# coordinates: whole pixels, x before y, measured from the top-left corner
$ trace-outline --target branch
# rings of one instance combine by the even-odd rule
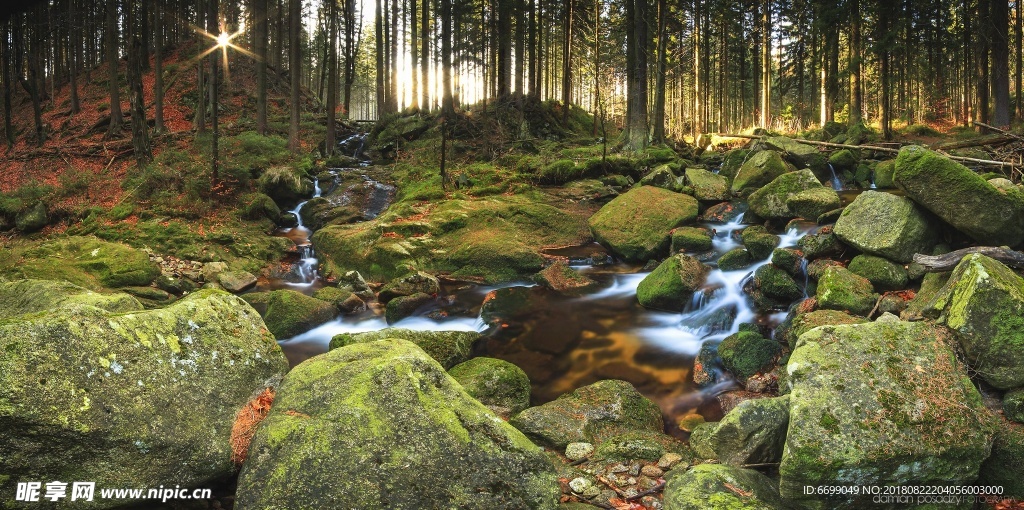
[[[987,256],[1003,263],[1008,266],[1024,270],[1024,253],[1012,250],[1006,247],[970,247],[951,252],[946,254],[933,256],[916,253],[913,257],[913,261],[923,266],[927,272],[944,272],[952,270],[967,255],[977,253]]]

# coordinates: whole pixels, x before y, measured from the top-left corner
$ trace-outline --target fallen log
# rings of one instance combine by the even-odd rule
[[[999,133],[999,134],[988,135],[977,137],[972,139],[952,142],[948,142],[935,145],[933,148],[937,150],[950,150],[987,145],[1001,145],[1020,139],[1013,135]]]
[[[974,253],[978,253],[999,261],[1008,266],[1024,270],[1024,252],[1015,251],[1005,247],[969,247],[941,255],[933,255],[916,254],[912,257],[914,262],[924,267],[927,272],[942,272],[951,271],[965,257]]]

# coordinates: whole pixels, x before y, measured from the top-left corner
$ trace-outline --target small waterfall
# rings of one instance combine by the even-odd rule
[[[807,258],[801,258],[801,272],[804,276],[804,281],[803,290],[805,298],[809,297],[807,289],[809,284],[809,278],[807,270],[808,262]]]
[[[839,191],[843,189],[843,186],[841,181],[837,175],[832,163],[827,163],[831,173],[831,184],[834,190]]]
[[[311,231],[303,225],[301,210],[308,202],[308,200],[299,203],[291,212],[297,218],[297,226],[292,229],[297,230],[303,234],[304,242],[297,242],[296,244],[298,251],[299,259],[294,268],[299,278],[302,285],[310,285],[314,283],[318,277],[317,270],[318,264],[313,247],[309,239]],[[322,192],[318,179],[314,179],[314,196],[310,199],[320,197]]]

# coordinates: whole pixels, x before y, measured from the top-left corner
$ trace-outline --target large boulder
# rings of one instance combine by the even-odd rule
[[[19,260],[9,268],[8,275],[17,278],[26,278],[64,280],[94,290],[135,286],[147,286],[161,274],[159,266],[151,261],[147,253],[123,244],[104,241],[94,237],[82,236],[69,236],[50,239],[38,245],[31,246],[23,251]]]
[[[704,440],[710,445],[716,459],[721,463],[737,467],[753,464],[765,464],[778,463],[781,459],[789,421],[789,396],[754,399],[744,401],[730,411],[711,429],[707,431],[707,436]]]
[[[924,313],[956,331],[967,358],[982,379],[998,389],[1009,389],[1024,386],[1024,280],[1000,262],[980,254],[972,254],[961,260],[948,281],[939,291]]]
[[[424,293],[429,295],[433,295],[440,292],[440,284],[437,278],[430,274],[420,271],[409,273],[394,279],[387,283],[379,292],[378,298],[382,303],[386,303],[392,299],[403,296],[410,296],[417,293]]]
[[[563,450],[569,443],[582,442],[597,444],[618,435],[633,432],[663,432],[663,423],[660,407],[642,395],[629,382],[618,380],[604,380],[577,389],[551,402],[524,410],[511,420],[511,424],[531,438],[544,445]]]
[[[284,339],[293,337],[331,320],[337,315],[339,309],[331,303],[290,290],[277,290],[266,292],[255,292],[241,296],[260,313],[270,331],[279,339]]]
[[[786,200],[786,207],[796,216],[810,220],[815,220],[825,214],[838,209],[841,207],[841,200],[836,191],[829,187],[820,186],[815,187],[790,195]]]
[[[719,175],[732,179],[734,178],[740,168],[751,155],[752,150],[744,148],[737,148],[729,151],[724,154],[719,171]]]
[[[741,233],[741,238],[744,246],[748,251],[753,260],[763,260],[768,258],[779,245],[781,241],[780,237],[770,232],[762,225],[754,225],[744,229]]]
[[[801,336],[786,368],[790,397],[790,423],[780,469],[782,496],[801,504],[824,505],[821,495],[805,493],[804,487],[840,484],[891,486],[927,484],[956,485],[971,484],[977,477],[981,464],[989,455],[995,430],[992,416],[957,359],[950,331],[922,322],[902,322],[888,313],[874,323],[818,327]],[[827,501],[832,508],[862,508],[871,502],[869,493]]]
[[[749,279],[744,287],[744,291],[754,300],[755,306],[759,311],[765,312],[777,309],[785,310],[792,302],[804,296],[804,291],[788,273],[773,264],[766,264],[759,267],[754,273],[753,278]]]
[[[807,312],[800,312],[798,308],[794,308],[775,332],[775,339],[793,349],[800,336],[808,331],[820,326],[851,324],[856,324],[868,322],[865,318],[851,315],[845,312],[836,310],[815,310]]]
[[[718,346],[718,353],[724,368],[735,375],[739,380],[743,381],[769,367],[772,361],[779,355],[781,348],[777,342],[764,338],[758,333],[750,331],[740,331],[725,338]]]
[[[760,217],[767,219],[787,219],[798,215],[787,205],[788,201],[798,193],[823,187],[815,176],[810,170],[805,169],[800,171],[786,173],[779,176],[766,185],[754,192],[748,197],[750,210]]]
[[[978,482],[979,485],[1001,486],[1003,490],[1002,497],[1013,498],[1019,501],[1024,499],[1024,471],[1024,424],[1013,423],[1004,419],[999,421],[999,426],[992,449],[992,453],[982,466]]]
[[[33,205],[16,215],[15,221],[15,225],[18,230],[23,233],[29,233],[37,231],[46,226],[49,220],[45,203],[41,202],[37,202]]]
[[[0,319],[11,318],[26,314],[80,305],[87,305],[114,313],[121,313],[143,310],[142,304],[132,296],[122,293],[100,294],[64,281],[36,280],[29,279],[0,283]]]
[[[747,159],[738,170],[733,180],[731,188],[732,192],[739,192],[749,188],[759,188],[769,183],[776,178],[785,173],[794,171],[795,167],[783,160],[779,153],[773,151],[765,150],[757,153]]]
[[[331,350],[355,344],[372,342],[390,338],[402,339],[414,343],[444,367],[446,370],[469,359],[474,345],[481,337],[480,333],[469,331],[418,331],[400,328],[386,328],[376,331],[357,333],[344,333],[334,336],[331,340],[329,346]]]
[[[485,405],[505,420],[529,407],[531,389],[529,379],[524,371],[512,363],[494,358],[478,357],[459,364],[448,370],[449,374],[462,385],[468,394]]]
[[[810,168],[821,182],[827,182],[831,175],[826,157],[816,146],[798,142],[790,138],[781,136],[775,136],[764,139],[765,146],[782,153],[784,158],[798,168]]]
[[[999,189],[966,167],[945,157],[921,147],[911,146],[901,150],[895,164],[894,182],[910,198],[932,212],[957,229],[983,244],[995,246],[1015,246],[1024,241],[1024,192],[1017,188]]]
[[[653,309],[680,312],[691,300],[692,296],[703,284],[710,268],[695,258],[684,254],[678,254],[668,258],[641,281],[637,289],[637,299],[642,306]]]
[[[541,449],[470,396],[441,366],[415,345],[399,338],[347,346],[307,360],[294,368],[282,381],[274,405],[254,436],[238,481],[236,508],[240,510],[274,508],[334,509],[339,508],[389,508],[546,509],[556,507],[559,492],[556,473]]]
[[[256,312],[241,299],[220,291],[206,290],[192,294],[164,309],[111,313],[73,296],[57,306],[23,301],[19,313],[37,306],[37,312],[0,321],[0,426],[6,439],[0,442],[0,488],[16,481],[93,481],[99,487],[204,487],[233,474],[231,433],[236,414],[256,392],[260,392],[288,369],[286,358]],[[124,500],[97,500],[92,505],[105,508],[126,504]]]
[[[664,492],[664,509],[669,510],[776,510],[784,507],[776,485],[769,477],[757,471],[719,464],[701,464],[686,470],[674,470],[670,472]]]
[[[816,292],[816,298],[820,307],[826,309],[846,311],[856,315],[866,316],[874,306],[879,296],[875,293],[869,280],[855,274],[843,267],[828,267],[819,280]]]
[[[709,171],[699,168],[686,168],[685,175],[687,180],[694,191],[694,195],[698,200],[711,201],[723,201],[728,199],[730,194],[730,183],[727,177],[719,174],[715,174]]]
[[[882,290],[894,290],[903,289],[909,281],[907,270],[901,265],[877,256],[862,254],[853,258],[848,266],[850,271],[869,280],[874,288]]]
[[[907,263],[911,261],[915,253],[929,253],[936,242],[936,232],[926,215],[910,199],[883,192],[865,191],[844,209],[835,225],[834,232],[843,242],[864,252],[884,257],[897,262]]]
[[[305,198],[310,197],[314,192],[314,183],[303,171],[295,167],[285,166],[270,167],[262,173],[257,180],[257,187],[263,193],[269,196],[278,204],[294,204]]]
[[[598,242],[607,247],[618,257],[627,261],[641,262],[668,252],[671,229],[695,220],[698,210],[698,203],[693,197],[650,186],[639,186],[612,200],[589,219],[589,224],[594,237]]]

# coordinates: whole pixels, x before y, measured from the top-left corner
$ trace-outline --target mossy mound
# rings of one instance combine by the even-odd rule
[[[385,309],[385,319],[388,325],[393,325],[402,320],[415,314],[417,310],[428,305],[434,301],[434,297],[426,293],[419,292],[409,295],[396,297],[388,302]]]
[[[789,201],[798,193],[823,188],[819,181],[810,170],[805,169],[780,175],[756,191],[750,194],[748,198],[750,210],[762,218],[769,219],[787,219],[799,215],[788,206]],[[838,206],[838,196],[837,199],[834,208]]]
[[[381,330],[361,333],[345,333],[334,336],[331,340],[329,346],[331,350],[355,344],[371,342],[391,338],[397,338],[414,343],[444,367],[448,369],[469,359],[474,345],[482,336],[476,332],[448,331],[417,331],[399,328],[386,328]]]
[[[723,271],[730,271],[742,269],[750,266],[753,262],[750,252],[744,248],[734,248],[721,256],[717,262],[719,268]]]
[[[788,137],[775,136],[764,139],[764,144],[768,147],[781,153],[785,159],[797,168],[809,168],[822,182],[826,182],[830,175],[825,155],[815,146],[798,142]]]
[[[510,423],[529,437],[544,445],[563,450],[569,443],[580,442],[599,444],[605,440],[624,433],[641,431],[662,432],[663,426],[661,411],[656,404],[642,395],[629,382],[618,380],[604,380],[577,389],[549,403],[526,409],[513,418]]]
[[[684,173],[689,184],[693,189],[695,198],[704,201],[720,201],[727,200],[730,195],[730,182],[728,177],[719,174],[715,174],[706,170],[698,168],[687,168]]]
[[[834,233],[844,242],[864,252],[880,256],[898,262],[909,263],[915,253],[929,253],[937,240],[936,230],[927,216],[909,199],[883,192],[865,191],[844,209],[836,223]]]
[[[309,330],[334,318],[339,310],[332,304],[291,290],[277,290],[266,292],[256,292],[243,295],[242,298],[257,310],[263,318],[269,330],[277,339],[287,339]]]
[[[798,246],[807,260],[812,261],[819,258],[842,254],[847,249],[830,227],[826,227],[817,233],[805,235],[798,240]]]
[[[143,309],[142,305],[132,296],[122,293],[102,294],[77,286],[65,281],[37,280],[15,280],[0,283],[0,320],[17,317],[21,315],[35,313],[80,305],[85,305],[116,313],[139,311]]]
[[[833,189],[823,186],[819,186],[799,192],[793,194],[788,197],[785,204],[789,211],[799,217],[811,220],[817,220],[824,215],[841,207],[841,201],[839,196]],[[818,223],[823,223],[819,219]]]
[[[641,262],[668,252],[670,241],[670,230],[695,220],[698,210],[697,201],[692,197],[649,186],[642,186],[633,189],[608,203],[589,219],[589,224],[595,239],[619,257],[627,261]]]
[[[1024,241],[1024,192],[1018,189],[998,189],[983,178],[962,165],[943,156],[920,147],[906,147],[900,151],[895,164],[894,182],[907,196],[959,230],[985,245],[996,246],[1015,246]]]
[[[300,363],[283,379],[272,409],[257,431],[239,477],[236,509],[286,508],[383,508],[406,509],[453,507],[473,509],[547,509],[556,507],[559,493],[557,475],[542,450],[471,397],[441,366],[415,345],[404,340],[392,339],[343,347]]]
[[[802,276],[803,254],[800,250],[793,248],[778,248],[772,251],[771,261],[772,265],[784,271],[795,278]]]
[[[10,251],[10,256],[0,262],[0,273],[12,278],[60,279],[94,290],[123,287],[148,285],[160,275],[159,267],[150,261],[146,253],[122,244],[103,241],[94,237],[71,236],[49,240],[38,244],[30,243]]]
[[[637,289],[637,299],[642,306],[653,309],[671,311],[681,311],[691,299],[694,292],[702,286],[710,268],[691,256],[678,254],[667,259],[641,281]]]
[[[207,290],[195,293],[161,310],[113,313],[69,298],[56,310],[41,302],[22,301],[21,312],[37,307],[38,312],[0,321],[0,423],[6,439],[0,443],[0,469],[6,481],[30,480],[93,481],[104,487],[156,486],[173,482],[183,487],[208,487],[210,483],[233,475],[231,432],[236,413],[257,393],[287,370],[287,360],[256,312],[243,301],[227,293]],[[126,504],[125,500],[98,501],[97,508]],[[38,284],[46,292],[55,292],[55,287]]]
[[[851,149],[842,149],[837,151],[836,151],[829,157],[828,161],[838,173],[839,172],[846,170],[852,171],[857,168],[859,161],[858,155],[857,157]]]
[[[783,174],[797,170],[791,164],[783,160],[779,153],[773,151],[765,150],[759,152],[748,158],[738,170],[732,182],[731,189],[735,194],[744,190],[760,188]]]
[[[818,327],[802,335],[787,365],[787,381],[790,386],[790,423],[780,470],[782,496],[799,504],[821,502],[820,496],[805,494],[804,487],[850,480],[869,485],[970,484],[976,479],[982,462],[988,457],[996,424],[956,356],[949,331],[923,322],[903,322],[888,314],[872,323]],[[871,495],[840,497],[830,505],[854,507],[870,505]]]
[[[769,257],[781,241],[779,236],[771,233],[764,227],[760,225],[756,225],[745,228],[741,233],[741,237],[744,245],[753,260],[763,260]]]
[[[772,264],[764,264],[755,271],[754,275],[744,287],[744,291],[753,298],[756,307],[759,311],[784,310],[795,300],[804,296],[803,291],[790,274]]]
[[[49,217],[46,205],[40,201],[18,213],[15,218],[15,227],[22,233],[31,233],[40,230],[49,223]]]
[[[713,236],[710,230],[702,227],[680,227],[672,231],[670,252],[674,254],[679,252],[696,253],[707,252],[713,248]]]
[[[729,179],[733,179],[741,167],[746,161],[753,151],[743,148],[733,149],[725,153],[718,174]]]
[[[769,367],[771,363],[781,351],[781,347],[777,342],[763,338],[760,334],[749,331],[741,331],[725,338],[718,346],[718,353],[723,366],[737,377],[740,381],[744,381],[751,376],[756,374]]]
[[[840,267],[828,267],[819,280],[815,296],[820,308],[847,311],[854,315],[866,316],[874,306],[878,298],[869,280],[853,273],[848,269]]]
[[[492,358],[478,357],[451,367],[448,372],[466,391],[470,396],[479,401],[505,420],[529,407],[531,389],[529,379],[524,371],[512,363]]]
[[[876,188],[881,189],[887,189],[892,188],[895,186],[893,178],[895,171],[895,160],[885,160],[877,163],[874,170],[874,183]]]
[[[905,288],[909,281],[907,270],[902,266],[882,257],[861,254],[853,258],[849,265],[849,270],[853,273],[869,280],[875,289],[884,290],[897,290]]]
[[[437,278],[425,272],[418,271],[405,274],[390,281],[382,288],[378,294],[378,298],[381,302],[386,303],[395,298],[399,297],[412,295],[417,293],[432,294],[436,294],[440,292],[440,284]]]
[[[1024,388],[1008,392],[1004,395],[1003,402],[1003,407],[1004,415],[1010,420],[1015,422],[1024,424]]]
[[[801,335],[819,326],[832,326],[850,324],[856,324],[868,322],[865,318],[852,315],[846,312],[837,310],[817,310],[801,313],[798,309],[794,308],[783,322],[775,331],[775,339],[787,345],[792,349],[796,346],[796,342]]]
[[[257,180],[257,188],[264,194],[272,198],[277,204],[286,205],[294,204],[313,195],[314,191],[314,183],[303,171],[296,167],[288,166],[277,166],[269,168],[262,173]]]
[[[239,198],[239,214],[242,219],[251,220],[267,219],[275,223],[280,222],[281,211],[278,205],[267,195],[260,193],[250,193]]]
[[[670,473],[664,493],[665,508],[675,510],[773,510],[785,507],[779,495],[777,486],[769,477],[755,470],[739,468],[720,464],[702,464],[687,470],[675,470]]]

